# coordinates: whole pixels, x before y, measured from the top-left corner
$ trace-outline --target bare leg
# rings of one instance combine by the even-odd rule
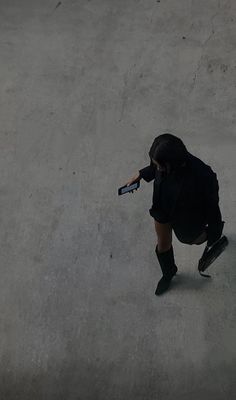
[[[160,223],[154,219],[155,228],[157,236],[158,245],[158,249],[159,253],[168,251],[171,248],[172,244],[172,227],[170,223]]]

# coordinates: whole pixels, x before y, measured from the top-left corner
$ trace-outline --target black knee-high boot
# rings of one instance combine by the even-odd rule
[[[175,264],[173,249],[173,248],[172,244],[171,247],[168,251],[159,253],[158,250],[158,244],[155,249],[156,254],[162,271],[163,275],[159,282],[158,283],[155,293],[157,295],[159,295],[166,291],[169,287],[171,282],[171,280],[178,270],[177,266]]]

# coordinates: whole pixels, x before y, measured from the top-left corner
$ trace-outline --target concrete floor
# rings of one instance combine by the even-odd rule
[[[236,394],[235,296],[236,280],[235,262],[236,252],[235,124],[236,120],[235,82],[236,78],[236,2],[228,0],[80,0],[20,0],[0,0],[0,168],[1,258],[0,301],[0,400],[200,400],[229,400]],[[174,279],[171,290],[158,298],[154,294],[161,272],[155,253],[156,237],[153,220],[148,211],[151,205],[152,183],[141,182],[140,189],[132,195],[117,196],[117,189],[149,162],[148,151],[155,136],[169,131],[182,138],[188,150],[210,165],[217,174],[220,188],[220,205],[230,246],[209,269],[213,279],[202,278],[197,271],[197,264],[206,244],[190,246],[180,243],[173,235],[173,245],[179,272]]]

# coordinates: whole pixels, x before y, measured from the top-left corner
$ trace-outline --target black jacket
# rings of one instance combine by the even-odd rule
[[[221,235],[223,227],[222,224],[222,218],[219,206],[219,187],[216,173],[212,169],[211,167],[195,156],[188,152],[187,160],[185,165],[167,175],[165,173],[158,171],[156,166],[151,160],[150,165],[139,170],[140,176],[147,182],[154,180],[153,185],[152,209],[156,212],[159,217],[158,220],[163,223],[171,221],[173,225],[181,223],[181,219],[186,218],[193,217],[197,220],[205,221],[208,225],[208,238],[207,245],[209,246],[217,240]]]

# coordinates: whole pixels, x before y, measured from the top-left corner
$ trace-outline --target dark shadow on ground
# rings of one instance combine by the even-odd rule
[[[211,283],[213,278],[207,278],[200,276],[197,270],[195,275],[192,275],[194,274],[178,271],[176,275],[172,280],[171,285],[171,289],[177,290],[181,289],[182,290],[200,290]],[[206,275],[207,274],[211,275],[210,271],[206,271]]]

